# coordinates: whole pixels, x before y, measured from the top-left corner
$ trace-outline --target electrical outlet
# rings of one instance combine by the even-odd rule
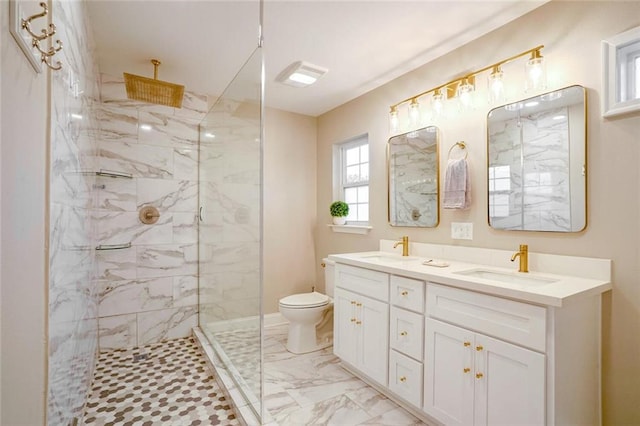
[[[451,239],[458,239],[473,240],[473,223],[463,223],[451,222]]]

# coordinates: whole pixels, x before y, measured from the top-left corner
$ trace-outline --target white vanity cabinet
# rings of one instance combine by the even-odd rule
[[[539,425],[556,426],[568,424],[600,425],[600,353],[601,293],[610,287],[609,282],[584,279],[584,285],[593,287],[580,293],[582,283],[568,276],[552,284],[561,291],[571,286],[576,293],[548,303],[539,299],[537,290],[531,290],[531,296],[515,286],[506,290],[502,284],[480,287],[471,277],[468,282],[455,272],[427,269],[428,273],[417,272],[410,266],[373,266],[369,267],[348,255],[332,255],[336,259],[334,329],[334,351],[349,368],[417,416],[428,422],[436,421],[448,425]]]
[[[388,274],[344,265],[336,264],[336,287],[334,291],[334,353],[344,361],[381,385],[387,386],[389,313],[388,300],[389,278]],[[379,300],[366,296],[361,293],[376,296]]]
[[[545,355],[427,317],[426,322],[425,388],[424,411],[446,425],[489,425],[493,424],[508,425],[545,425]]]

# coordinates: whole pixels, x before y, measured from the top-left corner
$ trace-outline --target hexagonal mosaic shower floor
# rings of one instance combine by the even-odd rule
[[[238,425],[239,423],[232,409],[215,380],[193,338],[189,337],[125,350],[118,350],[100,354],[83,420],[84,425],[120,425],[124,426],[171,425]]]

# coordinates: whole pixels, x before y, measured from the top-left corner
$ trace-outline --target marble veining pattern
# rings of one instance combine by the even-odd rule
[[[98,126],[96,112],[99,95],[99,81],[86,5],[82,2],[52,1],[50,12],[57,26],[57,37],[64,41],[64,49],[53,58],[63,63],[63,70],[49,73],[46,67],[39,78],[50,79],[50,108],[51,120],[49,156],[49,271],[48,294],[48,333],[47,423],[51,425],[70,424],[74,418],[79,418],[93,372],[98,336],[97,312],[98,304],[97,283],[95,279],[96,254],[94,250],[96,239],[96,224],[92,214],[97,204],[97,197],[95,192],[98,142],[96,137]]]
[[[434,227],[438,221],[438,170],[437,129],[433,128],[425,130],[414,132],[392,138],[389,147],[390,187],[395,189],[390,193],[390,215],[392,224],[398,226]]]
[[[198,124],[208,107],[207,97],[186,91],[182,110],[127,100],[122,78],[103,75],[101,92],[99,162],[99,169],[131,174],[134,178],[99,178],[98,209],[94,215],[98,225],[97,237],[100,244],[121,244],[131,242],[130,249],[99,252],[97,270],[100,281],[99,310],[100,350],[125,348],[188,336],[192,327],[197,324],[198,210]],[[160,214],[158,221],[150,225],[141,223],[138,213],[141,208],[149,205],[157,208]]]
[[[340,361],[332,352],[332,347],[323,350],[301,355],[295,355],[286,351],[287,325],[265,327],[263,351],[264,390],[265,423],[272,425],[388,425],[398,426],[426,424],[353,375],[342,367]],[[218,346],[228,351],[223,355],[246,365],[257,362],[257,353],[254,348],[255,333],[237,330],[234,336],[231,331],[227,334],[204,331],[211,338],[224,340],[233,336],[235,344],[231,345],[222,343]],[[234,399],[234,405],[242,407],[246,405],[237,389],[232,387],[229,392]],[[216,370],[222,373],[231,374],[226,368],[216,364]],[[249,340],[243,345],[237,343],[243,335]],[[214,355],[213,364],[221,361]]]
[[[508,167],[510,175],[509,195],[497,185],[488,197],[500,207],[492,209],[491,225],[504,229],[519,229],[557,231],[571,231],[571,193],[569,168],[570,158],[569,125],[567,120],[556,120],[552,118],[560,115],[569,116],[567,109],[563,107],[497,123],[492,123],[489,127],[489,136],[492,140],[490,164],[495,167]]]

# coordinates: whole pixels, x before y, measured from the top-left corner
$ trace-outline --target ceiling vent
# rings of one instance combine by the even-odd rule
[[[328,69],[302,61],[297,61],[289,66],[277,76],[276,81],[295,87],[305,87],[315,83],[321,77],[328,72]]]

